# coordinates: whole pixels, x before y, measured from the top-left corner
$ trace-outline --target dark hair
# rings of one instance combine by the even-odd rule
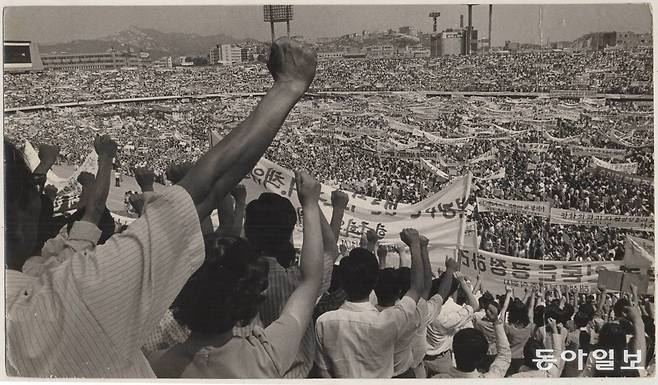
[[[377,259],[373,253],[363,248],[356,248],[351,251],[347,257],[340,260],[341,284],[350,301],[366,299],[376,286],[379,273],[379,267]]]
[[[401,267],[398,269],[399,287],[399,299],[402,299],[406,293],[407,293],[411,286],[411,269],[408,267]]]
[[[486,291],[488,292],[483,293],[478,300],[478,304],[479,302],[480,309],[485,309],[487,308],[489,304],[493,303],[495,300],[493,296],[490,292]]]
[[[266,255],[274,257],[284,267],[289,267],[295,259],[295,250],[290,240],[294,227],[297,222],[297,213],[289,200],[277,194],[267,192],[261,194],[259,198],[252,201],[246,206],[244,228],[246,237],[253,246]]]
[[[545,306],[543,305],[536,305],[533,311],[533,318],[534,324],[538,327],[544,326],[544,320]]]
[[[508,309],[509,319],[509,324],[519,324],[525,327],[529,324],[528,306],[519,299],[515,298],[509,305]]]
[[[565,316],[566,312],[558,306],[553,305],[549,305],[546,309],[545,314],[545,318],[549,318],[553,319],[558,323],[562,323],[566,322],[565,320]]]
[[[338,265],[334,265],[333,267],[330,285],[328,289],[329,292],[333,293],[342,288],[341,284],[340,283],[340,266]]]
[[[565,326],[567,322],[573,318],[571,317],[575,314],[575,309],[572,304],[568,303],[566,303],[563,308],[564,312],[564,315],[563,313],[564,318],[562,322]]]
[[[617,300],[613,306],[614,314],[616,318],[620,318],[624,315],[625,311],[630,305],[630,303],[627,299],[622,297],[618,301]]]
[[[115,230],[115,223],[110,211],[106,206],[98,225],[98,227],[101,231],[101,235],[98,242],[98,245],[102,245],[114,234]],[[79,209],[67,219],[67,231],[70,231],[74,223],[75,222],[81,220],[84,215],[85,208]]]
[[[538,362],[533,362],[533,360],[538,358],[537,351],[544,349],[544,344],[540,341],[535,338],[530,338],[525,344],[523,349],[524,361],[524,365],[533,370],[541,370],[538,366]]]
[[[593,320],[593,319],[595,312],[594,306],[590,303],[584,303],[578,306],[578,312],[580,312],[585,315],[586,315],[589,321]]]
[[[483,333],[477,329],[471,328],[466,328],[459,331],[454,335],[453,342],[453,350],[457,369],[464,372],[471,372],[479,367],[485,357],[486,357],[489,345]]]
[[[398,271],[392,268],[387,268],[379,271],[379,275],[377,283],[374,289],[377,297],[378,302],[380,305],[389,304],[394,304],[399,295],[400,289],[400,283]]]
[[[614,350],[616,355],[618,351],[621,354],[627,345],[626,337],[626,333],[623,327],[617,323],[609,322],[603,325],[599,333],[599,338],[597,347],[606,350]]]
[[[187,283],[176,300],[174,308],[174,315],[177,320],[187,326],[193,332],[208,334],[218,334],[226,332],[235,326],[243,326],[249,323],[257,314],[258,305],[265,299],[264,291],[268,285],[267,277],[269,265],[243,238],[223,237],[212,234],[206,241],[206,258],[203,264],[193,275]]]

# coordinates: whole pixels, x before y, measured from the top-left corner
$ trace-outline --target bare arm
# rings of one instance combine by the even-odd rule
[[[109,189],[112,167],[112,160],[116,153],[117,145],[109,136],[96,137],[94,146],[98,155],[98,169],[93,190],[90,194],[87,200],[84,215],[82,220],[98,225],[105,210],[107,197],[109,193]]]
[[[234,210],[233,214],[232,233],[236,236],[240,236],[242,233],[243,224],[245,215],[246,205],[246,189],[244,185],[241,184],[235,187],[231,193],[235,201]]]
[[[633,335],[633,353],[640,352],[640,360],[639,367],[643,368],[646,366],[647,352],[647,347],[646,340],[644,323],[642,319],[641,312],[639,308],[636,304],[634,304],[628,308],[627,312],[628,316],[632,322],[634,330]]]
[[[467,294],[468,300],[469,305],[473,308],[474,312],[476,312],[480,309],[479,304],[472,291],[466,282],[465,279],[464,275],[460,272],[455,272],[455,276],[458,280],[462,289]]]
[[[429,239],[421,234],[420,239],[421,250],[420,248],[423,265],[424,284],[424,288],[421,296],[425,299],[429,299],[432,283],[432,270],[431,265],[429,259],[429,254],[428,249]]]
[[[422,294],[424,289],[424,276],[421,252],[420,240],[418,232],[414,229],[406,228],[400,234],[401,240],[410,247],[411,255],[411,284],[409,289],[405,295],[411,298],[417,303]]]
[[[286,303],[282,313],[292,315],[305,330],[310,320],[318,296],[323,275],[323,253],[322,236],[320,220],[320,209],[318,203],[320,188],[320,184],[304,171],[296,174],[297,189],[303,212],[303,237],[302,254],[300,267],[301,281]]]
[[[349,202],[349,198],[347,194],[338,190],[334,190],[331,195],[332,207],[332,215],[330,223],[331,229],[337,242],[340,237],[340,229],[345,210]]]
[[[273,43],[268,66],[275,80],[274,84],[247,118],[216,145],[200,158],[179,184],[188,192],[197,207],[199,218],[203,219],[208,215],[207,208],[200,206],[209,193],[212,186],[216,184],[217,196],[226,195],[256,164],[278,132],[289,112],[306,91],[315,75],[316,55],[310,48],[304,48],[298,43],[286,38],[280,38]]]
[[[512,294],[512,289],[510,286],[506,286],[506,293],[504,303],[501,310],[500,315],[501,319],[503,323],[507,323],[507,319],[506,314],[510,301]]]
[[[534,288],[531,292],[530,297],[530,301],[528,307],[528,313],[529,323],[532,324],[534,323],[534,310],[536,299],[535,291]]]
[[[60,151],[60,147],[54,145],[43,144],[39,146],[39,151],[38,155],[40,160],[40,162],[33,172],[33,174],[39,174],[46,175],[52,167],[56,161]]]
[[[453,283],[454,275],[458,268],[458,265],[454,258],[447,258],[445,264],[446,269],[444,277],[439,284],[438,293],[442,297],[444,302],[448,299],[448,296]]]

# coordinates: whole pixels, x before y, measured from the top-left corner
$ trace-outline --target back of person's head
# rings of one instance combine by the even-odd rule
[[[545,306],[543,305],[536,305],[533,311],[533,317],[534,323],[537,327],[541,327],[544,326],[544,320]]]
[[[340,261],[340,268],[341,284],[350,301],[360,301],[368,298],[371,292],[376,286],[379,273],[379,267],[377,259],[373,253],[363,248],[355,248],[345,257]]]
[[[508,309],[508,319],[510,324],[520,325],[524,327],[528,325],[529,323],[528,309],[527,305],[517,298],[510,302]]]
[[[593,318],[595,313],[595,309],[592,303],[584,303],[580,305],[579,304],[578,311],[579,312],[587,316],[587,318],[591,321]]]
[[[581,328],[587,327],[591,320],[590,315],[580,310],[574,314],[574,323],[576,327]]]
[[[444,270],[439,277],[432,280],[432,285],[430,295],[430,297],[435,295],[438,293],[441,282],[445,280],[450,278]],[[459,281],[453,277],[451,286],[448,293],[447,292],[446,298],[443,298],[444,303],[460,286]]]
[[[453,349],[455,361],[457,369],[463,372],[471,372],[477,369],[487,355],[488,347],[488,343],[483,333],[479,330],[472,328],[467,328],[459,331],[454,335],[453,342]]]
[[[525,344],[523,349],[524,361],[524,365],[532,370],[541,370],[538,366],[537,362],[532,361],[539,358],[538,351],[544,349],[544,344],[540,341],[534,338],[530,338]]]
[[[402,299],[406,293],[407,293],[411,286],[411,269],[408,267],[401,267],[398,269],[399,287],[399,299]]]
[[[549,318],[553,319],[558,323],[564,323],[565,318],[566,318],[564,309],[560,309],[560,307],[552,304],[546,308],[545,313],[545,318]]]
[[[630,302],[625,298],[620,298],[620,299],[616,301],[613,307],[614,314],[616,318],[620,318],[620,317],[624,316],[626,309],[630,306]]]
[[[340,283],[340,265],[335,265],[334,264],[331,278],[331,282],[328,290],[331,294],[342,288],[341,284]]]
[[[627,346],[626,333],[623,326],[617,323],[609,322],[602,326],[598,336],[598,343],[597,348],[606,350],[613,350],[616,355],[621,355]]]
[[[289,200],[277,194],[267,192],[261,194],[258,199],[252,201],[246,206],[244,228],[245,236],[253,246],[263,254],[276,258],[282,266],[288,268],[295,258],[295,250],[291,240],[292,233],[297,222],[297,215],[294,207]]]
[[[193,332],[207,334],[220,334],[228,331],[235,326],[244,326],[256,317],[258,305],[266,298],[265,293],[268,287],[267,275],[270,265],[252,248],[247,240],[241,238],[220,236],[213,234],[206,239],[206,259],[200,268],[194,273],[177,298],[173,307],[175,318]]]
[[[30,256],[37,243],[39,235],[39,222],[41,211],[42,199],[33,178],[32,173],[21,151],[5,139],[4,144],[4,171],[5,205],[5,262],[8,267],[15,270],[21,270],[23,264]]]
[[[383,306],[389,306],[394,305],[399,296],[400,288],[399,276],[398,271],[392,268],[387,268],[379,271],[379,275],[377,283],[374,289],[379,304]]]
[[[568,303],[566,303],[563,308],[564,312],[563,317],[564,315],[564,319],[562,320],[563,324],[566,324],[570,320],[571,320],[575,312],[575,309],[572,304]]]
[[[492,294],[488,291],[487,291],[481,295],[478,299],[478,302],[481,309],[485,309],[487,308],[489,304],[493,303],[495,300]]]

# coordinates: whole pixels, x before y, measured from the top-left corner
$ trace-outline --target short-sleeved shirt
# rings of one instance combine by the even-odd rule
[[[421,364],[426,354],[428,348],[427,339],[427,328],[430,322],[435,319],[442,310],[443,299],[438,293],[428,300],[420,297],[417,307],[417,311],[421,321],[419,326],[415,331],[415,339],[411,349],[412,357],[412,367],[416,367]]]
[[[512,354],[512,359],[520,359],[524,358],[523,350],[527,342],[530,338],[534,329],[534,323],[530,323],[524,327],[520,328],[512,324],[506,324],[505,329],[510,345],[511,350]]]
[[[305,328],[290,314],[285,314],[264,329],[253,322],[248,331],[239,336],[235,334],[219,346],[213,346],[213,340],[200,340],[193,335],[186,342],[177,345],[167,350],[154,353],[150,358],[153,369],[157,376],[161,378],[226,378],[257,379],[282,378],[289,369],[295,359]]]
[[[147,335],[155,326],[190,276],[202,263],[205,253],[197,212],[190,196],[183,188],[176,186],[168,189],[147,207],[143,216],[132,223],[127,230],[112,237],[103,245],[76,253],[61,263],[49,266],[36,278],[11,269],[6,272],[7,372],[12,376],[46,377],[129,378],[148,378],[154,375],[140,348]]]
[[[318,352],[316,362],[322,372],[328,372],[333,378],[391,378],[394,374],[394,348],[397,341],[404,336],[408,329],[413,326],[413,321],[416,310],[416,302],[406,295],[395,306],[379,311],[370,301],[357,303],[347,301],[337,310],[328,312],[319,317],[316,324],[316,333],[318,341]]]
[[[440,313],[435,319],[431,321],[427,329],[427,342],[429,346],[427,353],[429,355],[438,355],[452,349],[452,341],[455,334],[460,330],[472,326],[472,322],[474,315],[474,309],[469,305],[459,306],[451,297],[444,303]]]

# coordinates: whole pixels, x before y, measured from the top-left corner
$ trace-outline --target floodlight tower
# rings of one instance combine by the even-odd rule
[[[281,22],[286,22],[287,30],[287,36],[290,37],[290,22],[293,18],[293,5],[264,5],[263,8],[264,17],[264,21],[270,23],[271,35],[271,39],[273,43],[275,38],[274,27],[274,23]]]
[[[430,14],[429,12],[429,17],[433,19],[433,32],[436,33],[437,31],[437,20],[440,16],[440,12],[431,12]]]

